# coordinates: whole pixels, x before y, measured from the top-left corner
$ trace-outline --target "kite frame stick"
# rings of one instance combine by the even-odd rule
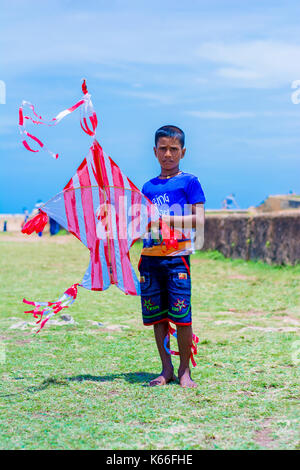
[[[109,231],[108,229],[107,236],[108,249],[109,267],[109,271],[110,281],[112,285],[113,283],[113,278],[112,265],[111,254],[110,239],[109,235]],[[105,211],[106,217],[111,217],[107,214],[109,214],[107,207],[107,195],[105,189],[105,187],[103,187],[103,191],[105,200]],[[112,221],[109,221],[109,225],[110,223]],[[100,170],[101,172],[101,167]]]
[[[113,272],[112,268],[111,251],[110,242],[109,231],[108,229],[107,236],[108,249],[109,267],[109,271],[110,283],[113,284]],[[108,195],[106,189],[106,187],[114,187],[112,186],[103,185],[102,191],[103,189],[103,194],[105,202],[105,215],[107,218],[109,214],[107,204]],[[101,166],[100,164],[99,168],[101,176],[102,182],[103,180],[103,176]],[[109,219],[109,227],[110,229],[110,224],[111,222]],[[94,187],[96,186],[92,186],[90,187]]]

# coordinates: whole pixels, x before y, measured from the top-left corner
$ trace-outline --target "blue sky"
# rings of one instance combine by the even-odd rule
[[[6,83],[6,104],[0,104],[0,212],[21,212],[24,206],[30,210],[38,199],[47,200],[63,188],[87,152],[92,140],[79,129],[79,115],[70,115],[59,126],[43,130],[43,138],[49,148],[61,154],[57,162],[45,153],[31,154],[21,146],[17,125],[18,107],[23,99],[31,101],[42,115],[50,118],[76,102],[80,95],[81,79],[85,76],[100,122],[96,136],[104,149],[139,187],[148,179],[158,174],[159,168],[152,151],[154,131],[163,124],[175,124],[185,130],[187,152],[181,168],[199,177],[207,198],[206,208],[219,208],[223,197],[234,191],[238,202],[243,208],[260,203],[268,194],[286,193],[292,190],[300,194],[300,106],[292,103],[292,82],[300,78],[300,1],[250,1],[216,0],[156,1],[130,0],[61,1],[0,0],[0,79]]]

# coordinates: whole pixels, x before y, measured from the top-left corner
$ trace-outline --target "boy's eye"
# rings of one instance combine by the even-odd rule
[[[179,151],[178,147],[170,147],[170,151],[173,153],[175,153]],[[161,146],[160,146],[158,150],[161,152],[165,152],[167,151],[167,147]]]

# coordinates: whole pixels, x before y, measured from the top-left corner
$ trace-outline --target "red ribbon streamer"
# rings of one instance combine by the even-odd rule
[[[36,125],[41,124],[51,126],[57,125],[64,117],[81,107],[82,113],[81,111],[80,125],[83,131],[88,135],[92,137],[95,136],[98,123],[97,117],[92,104],[90,95],[88,93],[85,79],[82,84],[82,91],[84,95],[84,98],[80,100],[74,105],[69,108],[62,111],[55,117],[47,121],[37,114],[34,107],[31,103],[24,101],[19,109],[19,124],[20,132],[23,138],[22,143],[27,150],[33,152],[39,152],[41,149],[47,152],[56,159],[58,158],[58,154],[50,151],[44,144],[44,143],[25,129],[25,124],[26,120],[32,121],[31,123]],[[24,115],[24,107],[29,107],[34,116],[39,119],[34,119],[29,115]],[[27,141],[27,137],[36,142],[40,148],[36,149],[32,148]],[[91,123],[91,128],[88,124],[88,118]]]
[[[199,342],[199,337],[194,334],[193,333],[192,337],[191,356],[190,356],[193,367],[196,367],[197,364],[194,358],[195,354],[196,356],[198,352],[197,350],[197,346],[196,346]],[[166,337],[165,341],[169,341],[171,335],[175,336],[176,332],[176,328],[175,330],[169,323],[169,331]],[[177,351],[171,350],[170,348],[169,353],[172,355],[178,355],[181,354]]]
[[[48,221],[48,217],[46,213],[40,209],[38,214],[32,219],[26,222],[23,227],[21,232],[29,235],[33,233],[34,232],[38,233],[43,231]]]
[[[32,310],[26,311],[23,313],[31,313],[35,319],[39,320],[35,323],[40,325],[40,329],[35,333],[39,333],[49,319],[54,315],[60,312],[62,309],[67,308],[74,302],[77,296],[77,288],[80,283],[76,283],[66,290],[62,296],[58,300],[54,302],[36,302],[28,301],[24,297],[23,302],[29,305],[33,305],[35,308]],[[43,317],[46,313],[48,314],[43,321]]]

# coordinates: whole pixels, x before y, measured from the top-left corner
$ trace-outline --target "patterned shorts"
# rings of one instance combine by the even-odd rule
[[[191,289],[190,266],[189,256],[160,257],[156,256],[142,256],[139,267],[140,275],[142,312],[144,325],[151,325],[165,321],[169,321],[177,325],[191,325],[192,321],[191,314]]]

